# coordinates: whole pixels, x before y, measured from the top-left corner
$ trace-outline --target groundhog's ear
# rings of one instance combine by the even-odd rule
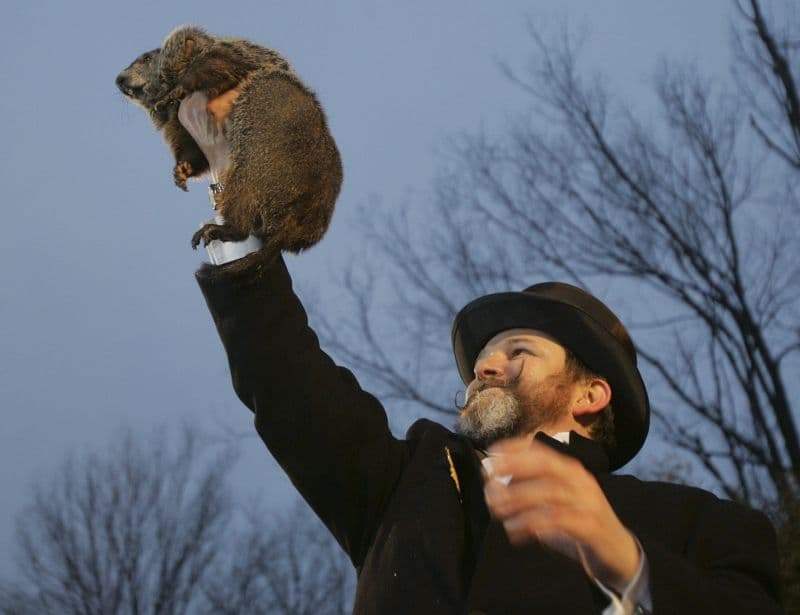
[[[186,38],[185,42],[184,51],[184,59],[183,57],[184,62],[188,62],[190,58],[192,52],[195,45],[195,40],[192,38]]]

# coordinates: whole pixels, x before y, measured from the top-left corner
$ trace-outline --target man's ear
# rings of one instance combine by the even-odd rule
[[[604,379],[598,378],[592,378],[584,383],[580,389],[580,395],[573,405],[572,412],[573,416],[577,419],[590,420],[591,416],[604,409],[611,401],[611,390],[610,386]]]

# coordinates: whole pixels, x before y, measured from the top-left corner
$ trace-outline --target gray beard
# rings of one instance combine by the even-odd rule
[[[526,424],[526,416],[519,399],[514,393],[508,391],[498,394],[496,390],[486,389],[472,395],[456,420],[455,431],[471,440],[480,448],[486,448],[498,440],[522,434],[525,430]]]
[[[569,404],[568,378],[562,373],[551,375],[520,397],[514,388],[501,387],[499,394],[496,387],[490,387],[490,383],[486,383],[486,388],[476,391],[468,400],[460,412],[454,428],[456,432],[472,440],[475,445],[481,448],[486,448],[495,442],[502,439],[532,433],[557,420],[567,412]]]

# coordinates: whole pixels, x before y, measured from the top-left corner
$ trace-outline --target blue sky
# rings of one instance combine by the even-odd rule
[[[522,104],[522,96],[499,74],[496,59],[522,64],[530,53],[524,18],[589,26],[585,57],[588,70],[602,69],[614,86],[635,104],[648,105],[647,80],[659,56],[695,60],[707,71],[727,75],[730,2],[719,0],[630,0],[600,3],[595,0],[455,1],[236,2],[225,5],[199,0],[190,2],[6,2],[0,24],[3,135],[0,168],[6,237],[0,244],[0,389],[3,424],[0,441],[0,575],[9,572],[14,516],[22,509],[31,482],[52,472],[68,453],[106,446],[116,429],[125,424],[143,430],[188,419],[206,427],[251,433],[252,419],[232,393],[225,357],[193,276],[203,257],[189,248],[190,235],[210,213],[203,181],[184,193],[172,186],[170,155],[143,112],[123,99],[114,86],[114,77],[140,52],[157,46],[175,25],[200,24],[215,33],[248,38],[281,51],[321,99],[344,161],[345,180],[332,227],[322,243],[304,255],[287,259],[300,288],[323,291],[330,271],[358,253],[354,207],[377,195],[378,206],[392,207],[429,190],[444,139],[477,126],[498,127]],[[242,458],[234,479],[243,490],[266,493],[273,502],[287,501],[292,491],[256,437],[241,440]]]

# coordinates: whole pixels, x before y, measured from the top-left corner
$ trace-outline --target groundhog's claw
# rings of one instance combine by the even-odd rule
[[[203,228],[199,230],[192,236],[191,243],[192,248],[196,250],[203,236]]]
[[[225,228],[223,226],[209,223],[200,228],[193,236],[191,242],[193,249],[197,249],[197,248],[202,238],[205,247],[210,243],[209,242],[215,239],[220,239],[225,240],[224,233]]]

